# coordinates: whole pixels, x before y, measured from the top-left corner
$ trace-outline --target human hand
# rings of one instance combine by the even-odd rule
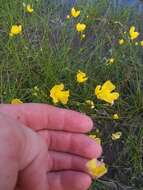
[[[4,160],[5,164],[0,164],[0,177],[3,171],[13,179],[13,184],[17,182],[17,187],[21,190],[32,190],[30,189],[39,190],[84,190],[88,188],[91,183],[91,179],[86,168],[86,164],[89,159],[98,158],[101,154],[102,150],[101,146],[94,141],[83,134],[91,130],[93,124],[90,118],[82,114],[72,111],[65,110],[42,104],[23,104],[19,105],[0,105],[1,119],[2,122],[0,130],[8,129],[6,139],[10,139],[8,148],[9,152],[13,151],[16,158],[14,169],[9,171],[7,167],[6,159]],[[5,182],[10,188],[0,188],[1,189],[8,190],[13,189],[6,177],[3,176],[4,180],[0,180],[0,184]],[[5,148],[4,147],[0,153],[2,155]],[[9,159],[9,165],[14,162]],[[0,132],[2,138],[4,134]],[[18,147],[18,149],[13,149],[13,147]],[[1,146],[4,142],[0,142]],[[18,134],[18,137],[14,134]]]

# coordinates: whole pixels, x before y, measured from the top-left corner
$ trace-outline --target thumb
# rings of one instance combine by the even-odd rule
[[[47,168],[46,164],[47,148],[41,137],[37,134],[27,127],[8,117],[4,114],[0,114],[0,179],[1,177],[0,184],[0,189],[9,190],[13,190],[14,188],[18,188],[21,190],[29,190],[33,189],[38,190],[46,190],[47,188],[46,170]]]

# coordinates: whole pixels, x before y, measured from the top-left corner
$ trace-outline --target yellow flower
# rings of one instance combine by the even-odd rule
[[[34,90],[37,91],[39,91],[39,87],[38,86],[34,86]]]
[[[143,40],[141,41],[140,42],[140,43],[143,48]]]
[[[38,93],[37,92],[33,92],[32,95],[38,97]]]
[[[80,15],[80,11],[75,9],[74,6],[71,10],[71,15],[75,18],[79,16]]]
[[[98,144],[101,144],[101,139],[99,138],[95,138],[95,142]]]
[[[94,134],[88,136],[91,138],[94,139],[96,138],[96,135]]]
[[[33,90],[32,95],[38,97],[38,95],[40,92],[40,90],[38,86],[34,86]]]
[[[70,19],[70,15],[67,15],[66,18],[69,19]]]
[[[138,42],[135,42],[135,46],[138,46]]]
[[[131,40],[137,39],[136,38],[140,35],[138,34],[140,33],[135,31],[135,26],[131,26],[129,32]]]
[[[93,160],[88,161],[86,166],[87,166],[88,169],[92,176],[98,178],[102,176],[107,173],[107,169],[105,165],[105,163],[102,163],[98,164],[96,159],[91,159]]]
[[[99,129],[96,129],[96,133],[99,133],[100,132]]]
[[[14,98],[16,99],[12,99],[11,104],[22,104],[23,103],[20,99]]]
[[[91,100],[87,100],[85,101],[87,105],[89,105],[91,109],[94,109],[95,107],[95,105],[93,101]]]
[[[123,45],[125,41],[123,40],[125,39],[119,39],[118,43],[120,44],[118,45]]]
[[[83,34],[81,35],[81,39],[84,39],[86,36],[87,35]]]
[[[29,3],[26,7],[26,12],[31,13],[34,11],[34,10],[30,4]]]
[[[86,25],[82,23],[77,23],[76,25],[76,29],[78,32],[82,32],[86,29]]]
[[[79,83],[83,83],[87,81],[88,79],[89,78],[85,75],[87,74],[79,70],[77,73],[76,77],[77,79],[78,84]]]
[[[119,118],[119,115],[117,113],[113,115],[113,119],[116,120],[120,119]]]
[[[22,25],[12,25],[9,35],[12,36],[20,34],[22,31]]]
[[[108,64],[113,65],[111,64],[115,63],[115,59],[114,58],[110,58],[108,61]]]
[[[60,83],[62,84],[56,85],[50,90],[50,96],[53,100],[54,103],[56,103],[60,102],[65,105],[66,104],[67,104],[69,96],[69,90],[65,91],[64,88],[64,84]]]
[[[95,89],[95,95],[96,95],[98,99],[103,100],[111,104],[114,104],[114,101],[118,99],[119,97],[119,93],[115,92],[112,91],[114,91],[116,87],[115,86],[112,82],[108,80],[109,81],[107,81],[101,86],[102,85],[98,85]]]
[[[117,140],[121,138],[122,134],[122,132],[115,132],[117,133],[113,133],[112,136],[112,140]]]
[[[97,137],[95,136],[97,135],[89,135],[90,138],[94,140],[96,140],[94,141],[98,144],[101,144],[101,139]]]

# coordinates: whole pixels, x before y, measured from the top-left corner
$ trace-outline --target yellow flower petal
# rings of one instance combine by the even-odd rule
[[[118,45],[123,45],[125,41],[123,40],[125,39],[119,39],[118,43],[120,44]]]
[[[89,138],[95,139],[96,137],[95,133],[93,136],[93,134],[88,136],[91,137]]]
[[[11,104],[22,104],[23,103],[20,99],[16,98],[14,99],[12,99]]]
[[[87,81],[88,79],[89,78],[85,75],[87,74],[79,70],[77,73],[76,78],[77,82],[79,83],[83,83]]]
[[[115,86],[112,82],[108,80],[108,81],[105,82],[102,86],[102,88],[99,84],[95,89],[95,95],[96,95],[98,99],[103,100],[111,104],[113,104],[115,100],[117,100],[119,97],[119,93],[115,92],[111,92],[114,90],[115,90],[116,87]]]
[[[118,99],[120,95],[118,95],[120,94],[116,92],[112,92],[111,94],[110,92],[110,98],[114,100],[114,101]]]
[[[56,85],[50,90],[50,96],[53,100],[53,103],[56,103],[61,102],[63,104],[67,104],[69,97],[70,93],[69,95],[69,90],[65,91],[64,88],[64,84],[60,83],[62,84]]]
[[[108,61],[108,65],[109,63],[110,65],[114,63],[115,63],[115,59],[114,58],[110,58]]]
[[[101,139],[95,135],[89,135],[90,138],[94,140],[96,140],[94,141],[98,144],[101,144]]]
[[[113,133],[112,136],[112,140],[117,140],[121,138],[122,134],[122,132],[115,132],[117,133]]]
[[[12,36],[20,34],[22,31],[22,25],[12,25],[9,35]]]
[[[32,95],[38,97],[38,93],[37,92],[33,92]]]
[[[143,39],[140,43],[143,48]]]
[[[86,104],[88,104],[91,108],[92,109],[96,108],[95,107],[95,105],[93,101],[91,100],[86,100],[86,102],[85,100]]]
[[[79,16],[80,15],[80,11],[75,9],[74,6],[71,10],[71,15],[75,18]]]
[[[98,95],[101,91],[101,85],[97,85],[95,89],[95,95],[98,96]]]
[[[140,35],[138,34],[140,33],[135,31],[135,26],[131,26],[129,32],[131,40],[137,39],[136,38]]]
[[[106,90],[110,91],[110,92],[114,90],[115,90],[116,86],[115,88],[115,85],[109,80],[107,81],[102,85],[102,89],[103,91]]]
[[[78,32],[82,32],[86,29],[86,25],[82,23],[77,23],[76,25],[76,29]]]
[[[113,119],[116,120],[120,119],[119,118],[119,115],[117,113],[113,115]]]
[[[100,94],[99,98],[100,96],[100,100],[101,99],[107,102],[107,103],[114,104],[114,101],[118,99],[119,97],[119,93],[114,93],[116,92],[112,93],[106,93]]]
[[[138,42],[135,42],[135,45],[138,46],[139,45]]]
[[[101,145],[101,139],[99,138],[95,138],[95,141],[96,143]]]
[[[112,94],[107,91],[103,92],[102,92],[98,94],[97,98],[105,101],[110,104],[113,104],[114,102],[114,97],[113,99]]]
[[[67,105],[69,94],[69,89],[68,91],[64,91],[63,93],[63,90],[60,94],[59,92],[59,99],[61,103],[65,105],[66,103]]]
[[[133,33],[135,30],[135,26],[131,26],[130,29],[130,31],[128,32]]]
[[[91,159],[93,160],[88,161],[86,166],[87,166],[88,169],[92,176],[96,177],[97,178],[101,177],[102,176],[107,173],[107,169],[104,163],[99,163],[101,164],[97,163],[97,160],[95,159]]]
[[[81,39],[84,39],[86,36],[87,35],[83,34],[81,35]]]
[[[34,90],[37,91],[39,91],[39,87],[38,86],[34,86]]]
[[[26,11],[29,13],[32,13],[34,10],[30,4],[29,3],[26,7]]]
[[[66,15],[68,16],[65,18],[70,19],[70,15]]]

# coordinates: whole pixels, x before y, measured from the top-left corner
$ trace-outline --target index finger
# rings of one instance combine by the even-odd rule
[[[93,123],[91,119],[87,116],[81,113],[75,111],[64,109],[59,108],[45,104],[28,103],[28,104],[11,105],[7,104],[1,104],[0,107],[0,112],[6,113],[8,115],[14,118],[19,120],[24,124],[29,127],[35,130],[41,130],[45,129],[54,130],[61,130],[65,131],[74,132],[85,133],[91,130],[93,126]]]

